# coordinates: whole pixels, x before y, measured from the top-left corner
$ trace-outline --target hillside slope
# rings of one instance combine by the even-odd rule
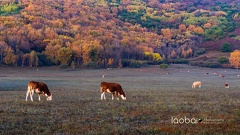
[[[0,1],[0,53],[0,63],[8,65],[34,66],[45,65],[67,65],[71,64],[80,66],[109,67],[129,66],[134,61],[145,61],[153,63],[157,63],[174,59],[185,59],[199,56],[206,52],[203,50],[212,51],[210,50],[218,51],[221,43],[227,41],[231,43],[234,49],[238,48],[238,40],[229,37],[229,33],[235,34],[235,38],[238,38],[238,27],[240,8],[238,1],[224,0],[214,2],[209,0],[201,1],[188,0],[186,1],[180,0],[174,1],[168,0],[156,1],[134,0],[114,0],[87,0],[65,1],[57,0],[51,1],[47,0],[37,1],[13,0]]]

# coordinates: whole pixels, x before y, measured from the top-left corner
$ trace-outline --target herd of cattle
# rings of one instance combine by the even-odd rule
[[[29,94],[30,96],[31,101],[33,101],[33,95],[34,93],[38,94],[39,100],[40,102],[40,95],[45,95],[48,102],[52,100],[52,93],[50,93],[50,92],[47,85],[46,84],[42,82],[30,81],[28,84],[28,89],[26,95],[26,101],[27,101]],[[112,100],[114,100],[114,97],[117,97],[117,100],[119,100],[119,96],[118,98],[119,94],[120,96],[123,100],[126,100],[126,96],[120,84],[117,83],[101,82],[100,88],[101,96],[101,100],[106,100],[105,93],[106,92],[112,94]],[[196,81],[192,83],[192,88],[201,88],[202,82],[200,81]],[[229,88],[229,87],[228,83],[225,83],[225,88]]]
[[[50,92],[47,85],[46,84],[42,82],[31,81],[28,83],[28,87],[26,95],[26,101],[27,101],[29,94],[30,96],[31,101],[33,101],[33,95],[34,93],[38,94],[39,100],[40,102],[40,96],[45,94],[47,101],[51,101],[52,99],[52,93],[50,93]],[[112,100],[114,100],[115,95],[119,101],[119,99],[118,95],[120,95],[123,100],[126,100],[126,96],[122,89],[121,85],[117,83],[102,82],[101,85],[100,89],[101,95],[101,100],[105,99],[106,101],[105,92],[112,94]]]

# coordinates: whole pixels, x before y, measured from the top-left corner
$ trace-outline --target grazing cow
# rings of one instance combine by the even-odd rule
[[[38,94],[39,98],[39,102],[40,100],[40,95],[45,95],[47,100],[52,100],[52,95],[49,90],[47,85],[45,83],[41,82],[30,81],[28,84],[28,89],[26,95],[26,102],[29,94],[30,94],[31,101],[33,101],[33,95],[34,93]]]
[[[114,83],[102,82],[101,85],[100,89],[101,95],[101,100],[105,99],[106,101],[105,92],[111,93],[112,95],[112,100],[114,100],[114,97],[116,94],[117,100],[119,100],[118,95],[120,95],[123,100],[126,100],[126,96],[122,89],[121,85],[120,85],[116,83]]]
[[[199,81],[195,81],[197,82],[193,82],[192,87],[192,88],[196,88],[197,87],[201,88],[201,82]]]
[[[225,88],[229,88],[229,84],[227,83],[225,83]]]

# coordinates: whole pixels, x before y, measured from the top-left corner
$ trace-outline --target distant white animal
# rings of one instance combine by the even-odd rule
[[[196,88],[197,87],[201,88],[201,81],[195,81],[194,83],[193,81],[192,88]]]

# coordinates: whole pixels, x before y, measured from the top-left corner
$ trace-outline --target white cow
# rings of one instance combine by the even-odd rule
[[[195,81],[194,83],[193,81],[192,88],[196,88],[197,87],[201,88],[201,81]]]

